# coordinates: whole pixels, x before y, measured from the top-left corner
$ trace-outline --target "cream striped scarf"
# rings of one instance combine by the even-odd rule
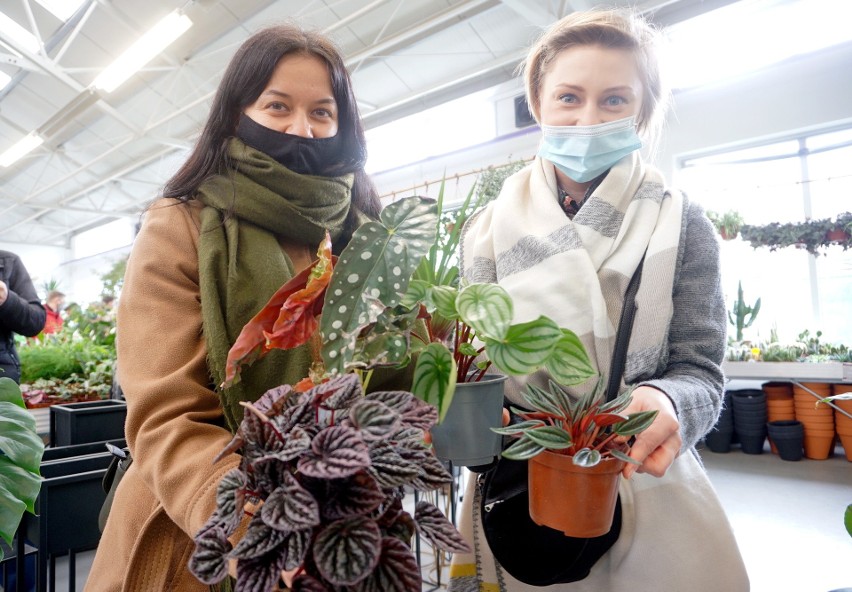
[[[614,166],[571,221],[564,213],[556,200],[557,188],[553,165],[539,157],[528,167],[507,179],[498,198],[470,221],[465,229],[461,253],[463,274],[467,281],[498,283],[513,297],[515,322],[529,321],[543,314],[579,335],[599,373],[607,374],[626,287],[646,249],[642,280],[636,299],[638,309],[630,342],[626,375],[631,377],[631,368],[648,367],[647,360],[658,360],[665,346],[672,312],[672,290],[682,222],[683,199],[679,192],[666,190],[660,172],[643,164],[638,153],[632,153]],[[516,380],[508,395],[514,399],[524,380]],[[531,378],[538,384],[546,378],[540,374]]]

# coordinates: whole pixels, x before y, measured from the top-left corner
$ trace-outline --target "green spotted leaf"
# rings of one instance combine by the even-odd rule
[[[328,372],[344,373],[352,359],[358,336],[364,328],[375,322],[386,308],[396,306],[407,292],[411,276],[435,240],[436,205],[433,201],[419,197],[409,197],[390,204],[381,212],[381,220],[367,222],[357,230],[339,258],[327,290],[320,327],[323,338],[322,356]]]

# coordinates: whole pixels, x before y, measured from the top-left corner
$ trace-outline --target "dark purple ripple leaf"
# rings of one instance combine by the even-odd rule
[[[420,571],[419,567],[409,545],[395,538],[385,537],[382,541],[382,552],[376,569],[365,579],[360,582],[354,589],[358,592],[419,592],[421,588]]]
[[[356,401],[362,398],[362,391],[359,378],[354,374],[341,374],[311,389],[306,393],[314,395],[316,401],[320,403],[323,408],[333,410],[347,409]]]
[[[381,528],[386,528],[394,523],[403,512],[402,499],[401,495],[395,495],[391,501],[385,505],[377,519],[377,522]]]
[[[368,576],[378,562],[381,550],[381,534],[378,525],[371,519],[361,516],[343,519],[333,522],[318,534],[313,545],[313,556],[317,569],[325,580],[334,585],[352,585]]]
[[[308,402],[288,407],[282,411],[282,413],[272,418],[273,422],[281,434],[287,434],[296,427],[300,427],[304,429],[315,424],[315,408]]]
[[[439,549],[454,553],[470,553],[470,547],[453,525],[440,511],[437,507],[427,502],[419,501],[416,506],[415,513],[415,520],[419,531]]]
[[[370,473],[382,487],[387,489],[402,486],[416,478],[419,473],[419,468],[414,464],[407,461],[397,453],[393,445],[386,442],[379,442],[371,446],[369,454],[371,462]]]
[[[319,507],[316,499],[290,474],[286,474],[282,484],[267,497],[260,511],[263,522],[273,529],[285,532],[297,531],[311,528],[320,523]]]
[[[307,574],[301,574],[292,581],[291,592],[331,592],[331,589],[327,587],[317,579]]]
[[[288,570],[292,570],[300,566],[304,561],[310,547],[312,530],[305,530],[291,533],[287,535],[285,558],[283,569]]]
[[[331,484],[329,495],[322,507],[323,518],[334,520],[348,516],[368,514],[378,507],[385,500],[385,496],[375,479],[366,472],[362,471],[347,479],[337,481]]]
[[[355,428],[360,430],[364,439],[369,442],[387,438],[398,431],[400,427],[400,415],[380,401],[368,400],[362,398],[352,406],[349,412],[349,418]]]
[[[232,557],[240,559],[253,559],[268,554],[279,546],[285,541],[287,534],[280,531],[273,529],[263,522],[260,513],[256,513],[251,519],[247,530],[245,534],[231,553]]]
[[[343,426],[333,426],[319,432],[313,439],[311,449],[298,462],[298,470],[308,476],[323,479],[337,479],[347,477],[356,473],[370,465],[370,454],[366,444],[355,429]]]
[[[196,546],[189,563],[189,569],[203,584],[212,585],[222,581],[228,574],[228,554],[231,550],[232,546],[224,529],[217,527],[204,527],[195,537]]]
[[[398,539],[409,546],[411,541],[417,529],[414,520],[408,512],[403,511],[397,516],[396,520],[385,529],[385,534]]]
[[[406,391],[378,391],[366,395],[366,399],[380,401],[398,413],[401,417],[403,422],[409,426],[423,430],[429,430],[437,421],[438,413],[435,407],[417,399],[414,395]]]
[[[243,515],[243,508],[245,501],[244,488],[246,483],[244,473],[237,467],[224,474],[217,487],[216,500],[217,511],[228,534],[232,534],[238,525]]]
[[[234,592],[268,592],[277,588],[284,562],[282,554],[273,552],[253,559],[237,559],[237,580]]]
[[[259,399],[253,403],[254,407],[266,415],[271,417],[280,413],[284,408],[293,403],[293,399],[298,398],[293,396],[295,393],[291,385],[286,384],[267,390]]]
[[[291,461],[299,456],[311,446],[311,437],[305,429],[297,426],[284,436],[284,440],[276,449],[259,460],[274,459],[284,462]]]
[[[419,469],[419,473],[417,477],[411,481],[411,486],[421,491],[431,491],[450,483],[453,478],[441,462],[432,454],[427,454],[425,458],[420,459],[417,463]]]

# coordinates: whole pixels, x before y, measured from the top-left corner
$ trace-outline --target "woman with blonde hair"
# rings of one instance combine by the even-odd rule
[[[599,373],[606,376],[610,370],[616,333],[628,283],[641,264],[641,279],[635,301],[637,310],[627,352],[622,388],[633,387],[633,399],[625,414],[652,409],[659,412],[651,427],[637,436],[629,455],[640,464],[625,467],[620,487],[620,528],[606,536],[598,556],[577,567],[569,581],[557,579],[548,589],[563,591],[671,590],[743,592],[748,589],[748,579],[730,527],[694,450],[695,443],[714,426],[722,402],[726,319],[720,279],[718,246],[712,226],[700,207],[669,186],[658,170],[644,162],[639,149],[661,122],[666,101],[659,70],[655,30],[630,12],[608,10],[571,13],[548,29],[530,51],[523,70],[529,106],[543,132],[537,159],[506,181],[498,198],[469,221],[462,236],[462,272],[468,281],[500,283],[515,300],[515,323],[546,315],[578,334]],[[517,580],[494,556],[485,537],[480,507],[482,479],[472,479],[465,494],[460,527],[474,544],[474,554],[453,557],[450,591],[520,591],[541,589]],[[578,560],[574,555],[549,559],[534,555],[532,542],[518,533],[513,561],[541,562],[540,571]],[[512,381],[506,397],[523,408],[522,381]],[[543,370],[525,380],[546,386],[548,377]],[[589,383],[565,389],[577,397],[592,387]]]

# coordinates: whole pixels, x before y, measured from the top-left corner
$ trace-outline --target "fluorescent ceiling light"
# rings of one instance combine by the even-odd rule
[[[673,89],[684,89],[746,74],[795,56],[810,53],[852,40],[852,29],[847,25],[852,19],[852,3],[847,0],[759,0],[754,2],[738,2],[668,28],[670,43],[669,63]]]
[[[112,92],[132,75],[145,65],[187,30],[193,24],[189,18],[178,11],[174,11],[164,18],[140,38],[99,75],[92,85],[107,92]]]
[[[4,72],[0,71],[0,89],[4,88],[10,81],[11,80],[11,76],[10,76]]]
[[[0,166],[5,167],[9,167],[44,142],[44,139],[35,132],[31,132],[14,145],[4,152],[0,157]]]
[[[63,22],[68,20],[68,19],[79,7],[82,4],[83,0],[36,0],[39,4],[54,15]]]
[[[16,22],[0,11],[0,31],[31,53],[36,54],[39,50],[39,43],[35,36]]]

